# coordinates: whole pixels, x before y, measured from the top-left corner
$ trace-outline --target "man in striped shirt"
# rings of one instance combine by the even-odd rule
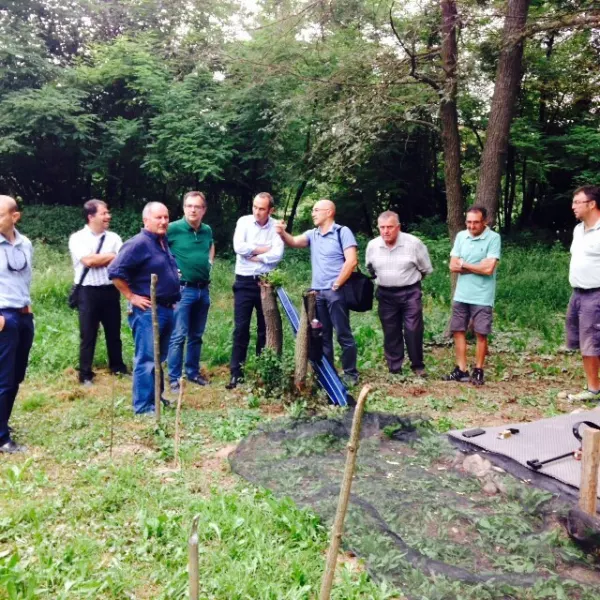
[[[114,374],[126,374],[127,370],[122,357],[122,343],[120,338],[121,318],[120,295],[108,276],[107,266],[114,260],[122,245],[120,235],[108,230],[111,216],[106,203],[93,198],[84,204],[83,211],[85,226],[70,236],[69,247],[75,272],[74,280],[77,285],[80,281],[84,269],[88,269],[80,288],[78,309],[80,331],[79,380],[86,387],[91,386],[94,376],[92,365],[100,322],[104,329],[108,355],[109,367]]]
[[[425,374],[423,355],[423,334],[424,330],[421,283],[422,278],[433,271],[427,248],[419,239],[412,235],[401,232],[398,214],[392,211],[385,211],[378,217],[378,228],[381,235],[368,243],[366,251],[366,267],[375,277],[378,286],[376,296],[379,303],[378,311],[384,334],[384,353],[390,373],[397,374],[401,373],[404,360],[404,346],[405,342],[413,372],[421,377]]]

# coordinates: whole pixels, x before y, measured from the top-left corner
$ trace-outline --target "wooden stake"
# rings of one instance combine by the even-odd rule
[[[359,444],[360,431],[366,398],[370,390],[370,386],[364,385],[361,391],[355,408],[350,439],[347,447],[348,449],[344,474],[336,513],[332,529],[331,540],[327,556],[325,572],[322,581],[319,600],[329,600],[334,577],[338,554],[341,543],[344,522],[348,504]]]
[[[175,427],[174,448],[174,460],[175,466],[178,470],[180,467],[179,453],[180,433],[180,414],[181,408],[185,387],[185,378],[181,377],[179,380],[179,392],[176,409]]]
[[[151,276],[151,304],[152,318],[153,336],[154,358],[154,369],[155,367],[154,381],[155,413],[157,425],[160,423],[161,403],[161,375],[160,352],[160,335],[158,319],[157,302],[156,290],[157,286],[158,277],[154,272]]]
[[[112,462],[113,453],[114,431],[115,409],[115,375],[111,379],[111,403],[110,426],[110,432],[109,455]]]
[[[196,515],[193,520],[188,545],[189,571],[189,600],[199,600],[199,553],[198,546],[199,542],[197,529],[199,517],[199,515]]]
[[[265,348],[272,348],[280,356],[282,352],[283,335],[281,314],[279,310],[275,288],[269,283],[260,281],[260,288],[261,305],[266,327],[266,335]]]
[[[598,482],[598,471],[600,464],[600,431],[587,427],[583,431],[581,477],[580,494],[579,507],[588,514],[594,516],[596,515]]]

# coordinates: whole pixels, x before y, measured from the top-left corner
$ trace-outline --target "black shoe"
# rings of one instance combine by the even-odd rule
[[[174,381],[169,383],[169,385],[171,393],[179,393],[180,389],[180,386],[179,381]]]
[[[129,372],[126,368],[121,368],[123,369],[117,369],[112,371],[112,374],[116,376],[131,376]]]
[[[230,390],[235,388],[241,383],[244,381],[242,376],[238,376],[232,375],[229,382],[225,387],[226,389]]]
[[[484,380],[484,372],[482,368],[475,368],[470,379],[470,382],[474,385],[475,385],[479,386],[484,385],[485,381]]]
[[[452,381],[461,382],[465,383],[470,381],[470,375],[468,370],[462,371],[457,365],[452,372],[448,375],[442,378],[443,381]]]
[[[204,386],[208,385],[208,381],[201,376],[202,375],[197,375],[197,376],[189,378],[188,381],[192,383],[194,383],[200,386]]]
[[[0,453],[4,453],[13,454],[23,452],[27,449],[23,446],[17,444],[12,440],[10,439],[0,446]]]
[[[172,402],[163,397],[160,398],[161,402],[164,408],[167,409],[173,408]]]
[[[351,375],[346,373],[344,374],[343,374],[341,378],[343,383],[348,387],[352,387],[358,385],[359,381],[359,376],[357,375]]]

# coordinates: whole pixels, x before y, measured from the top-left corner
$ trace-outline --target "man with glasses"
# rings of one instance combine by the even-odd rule
[[[14,453],[23,451],[24,447],[17,444],[11,439],[10,417],[20,384],[24,379],[34,335],[34,325],[31,307],[30,289],[32,273],[32,244],[27,238],[19,233],[15,227],[21,216],[17,204],[12,197],[1,195],[0,200],[0,380],[0,453]]]
[[[113,374],[127,374],[127,369],[122,358],[120,294],[108,276],[108,267],[114,260],[122,245],[120,235],[108,230],[112,216],[105,202],[95,199],[86,202],[83,207],[84,227],[70,236],[69,247],[75,273],[74,278],[75,284],[81,283],[78,307],[80,335],[79,362],[79,381],[86,387],[92,386],[94,375],[92,366],[99,325],[103,326],[107,348],[109,367]]]
[[[466,213],[466,230],[458,233],[451,251],[449,268],[452,273],[458,274],[458,278],[452,306],[450,325],[454,340],[456,363],[454,370],[442,379],[446,381],[467,382],[480,386],[484,384],[484,366],[488,345],[488,337],[492,330],[493,312],[496,287],[496,269],[501,253],[501,236],[488,227],[487,210],[484,206],[473,205]],[[471,320],[476,337],[476,357],[474,371],[470,375],[467,366],[467,348],[466,333]]]
[[[350,325],[349,312],[342,288],[358,264],[357,243],[350,229],[335,223],[335,204],[327,199],[321,199],[312,208],[312,217],[315,228],[295,237],[285,231],[285,223],[282,221],[277,224],[277,231],[287,246],[298,248],[310,247],[312,271],[311,288],[317,291],[317,316],[323,326],[323,352],[330,363],[334,366],[333,337],[333,330],[336,331],[338,341],[342,349],[341,361],[344,372],[343,380],[350,385],[358,384],[359,375],[357,368],[357,349]]]
[[[175,325],[170,341],[167,361],[171,392],[179,392],[179,380],[182,374],[183,350],[187,340],[185,367],[187,380],[201,386],[208,384],[200,373],[200,364],[203,334],[205,330],[210,303],[209,291],[210,275],[215,253],[212,230],[203,220],[207,209],[206,200],[203,192],[191,191],[185,194],[183,202],[184,218],[169,224],[167,234],[168,244],[175,258],[180,274],[181,299],[175,308]]]
[[[258,356],[266,344],[266,327],[261,303],[259,283],[261,276],[273,270],[281,260],[285,247],[275,230],[275,222],[271,215],[274,210],[274,199],[269,193],[261,192],[253,198],[252,214],[238,218],[233,239],[233,246],[236,254],[235,281],[233,286],[234,300],[234,326],[232,354],[230,364],[230,380],[225,388],[234,389],[243,378],[243,366],[245,362],[250,338],[250,324],[253,311],[257,312],[257,325],[256,353]]]
[[[568,399],[575,402],[600,402],[600,380],[599,376],[600,362],[600,186],[585,185],[575,190],[572,205],[574,215],[581,222],[574,228],[569,274],[569,282],[573,289],[568,307],[566,321],[566,334],[568,347],[581,352],[587,387],[583,392],[568,395]]]

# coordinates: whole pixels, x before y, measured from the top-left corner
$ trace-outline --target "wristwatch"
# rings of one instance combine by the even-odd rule
[[[337,291],[339,288],[340,287],[339,284],[335,283],[332,286],[332,290],[335,291]]]

